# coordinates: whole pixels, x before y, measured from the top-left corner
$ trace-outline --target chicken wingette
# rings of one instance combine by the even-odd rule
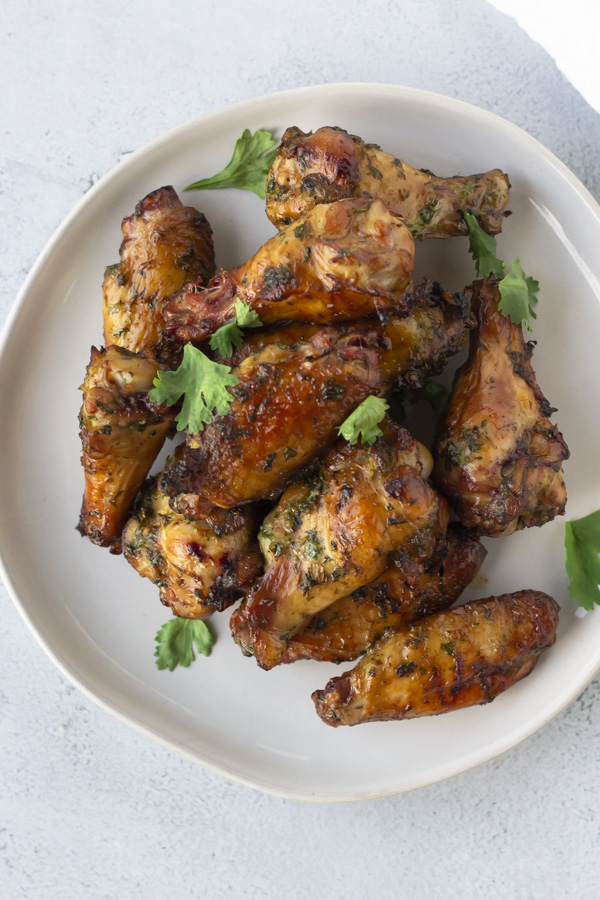
[[[192,280],[205,285],[215,273],[214,252],[211,229],[204,215],[191,207],[184,207],[173,188],[168,186],[154,191],[142,199],[136,207],[134,214],[124,219],[122,224],[123,240],[120,250],[121,262],[106,268],[103,287],[104,344],[119,345],[135,352],[148,351],[155,357],[171,361],[176,358],[176,351],[163,337],[165,305],[186,282]]]
[[[432,464],[429,452],[411,437],[408,431],[386,420],[382,424],[383,434],[371,445],[352,445],[344,440],[338,441],[325,458],[317,475],[289,487],[263,525],[261,543],[267,564],[265,575],[231,618],[232,634],[244,653],[254,655],[260,666],[268,670],[280,662],[290,639],[311,617],[339,598],[374,580],[395,560],[417,579],[423,566],[444,541],[447,522],[446,504],[426,482]]]
[[[414,314],[408,317],[391,315],[386,325],[371,319],[323,328],[295,325],[273,331],[256,332],[231,360],[239,362],[233,370],[240,383],[231,391],[234,397],[228,414],[215,417],[202,433],[188,437],[183,460],[167,470],[161,480],[161,489],[170,494],[190,492],[206,498],[208,506],[230,507],[255,499],[277,497],[292,479],[335,440],[339,426],[354,408],[370,394],[386,394],[396,382],[404,386],[419,385],[429,372],[437,371],[451,354],[457,352],[475,321],[463,295],[449,295],[436,284],[421,286],[414,295]]]
[[[324,689],[312,694],[319,717],[330,726],[355,725],[366,722],[406,719],[443,713],[488,702],[531,672],[543,651],[554,643],[559,611],[557,602],[548,595],[537,591],[527,590],[476,601],[429,617],[395,631],[375,644],[351,671],[330,680]]]
[[[447,547],[441,560],[435,559],[420,576],[416,584],[407,578],[403,567],[394,564],[373,582],[336,601],[316,615],[304,629],[291,638],[282,661],[287,664],[301,659],[337,662],[352,661],[364,652],[390,628],[397,628],[450,607],[476,575],[486,557],[486,550],[477,538],[458,525],[452,524],[448,528]]]
[[[78,530],[99,546],[109,546],[114,554],[121,551],[121,532],[136,494],[161,449],[175,418],[174,410],[151,403],[147,397],[158,371],[164,368],[157,360],[134,353],[122,347],[111,346],[99,350],[92,346],[91,358],[82,387],[83,401],[79,417],[82,452],[81,460],[85,473],[85,489]]]
[[[199,284],[187,285],[166,307],[168,322],[166,333],[181,341],[201,342],[224,324],[236,319],[235,300],[245,301],[259,316],[264,325],[294,318],[319,323],[350,319],[392,309],[403,310],[403,295],[410,287],[414,261],[414,240],[400,217],[387,210],[383,203],[366,198],[349,200],[317,207],[310,211],[291,227],[274,236],[245,263],[238,267],[221,271],[205,289]]]
[[[318,204],[365,195],[381,200],[391,211],[403,217],[412,234],[419,238],[439,238],[469,234],[462,212],[468,212],[476,216],[482,228],[490,235],[500,233],[510,186],[507,176],[497,169],[482,174],[439,178],[427,170],[414,168],[396,157],[382,151],[377,145],[364,143],[362,139],[339,128],[324,127],[306,135],[299,128],[293,127],[286,130],[267,179],[267,216],[279,228],[285,228]]]
[[[205,519],[182,514],[156,486],[156,480],[152,479],[136,501],[134,512],[123,530],[123,551],[127,560],[142,576],[150,579],[159,587],[161,603],[170,607],[175,615],[185,618],[203,618],[215,611],[222,611],[243,597],[263,567],[255,537],[254,512],[250,506],[229,510],[213,509]]]
[[[489,536],[507,535],[518,529],[543,524],[564,512],[566,496],[562,464],[569,454],[563,437],[549,419],[553,411],[538,385],[530,361],[534,344],[525,344],[521,327],[499,312],[500,293],[497,280],[490,278],[474,284],[473,306],[478,318],[478,328],[472,332],[469,359],[457,372],[448,406],[438,426],[434,447],[434,481],[449,500],[463,524]]]

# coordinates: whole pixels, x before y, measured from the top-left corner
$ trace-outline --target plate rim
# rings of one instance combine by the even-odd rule
[[[63,236],[80,213],[108,184],[149,153],[206,123],[228,118],[239,111],[257,109],[275,99],[300,98],[302,94],[316,94],[388,93],[407,101],[419,101],[490,123],[530,143],[531,147],[560,173],[600,223],[600,205],[588,189],[558,157],[527,131],[504,117],[471,103],[428,90],[383,82],[362,82],[350,81],[307,85],[259,95],[214,108],[161,133],[143,144],[105,172],[91,188],[83,194],[55,229],[36,258],[14,300],[0,334],[0,373],[4,364],[6,349],[19,317],[24,314],[30,292]],[[99,693],[101,686],[91,687],[82,676],[71,669],[59,650],[35,625],[24,601],[19,597],[10,572],[10,563],[0,542],[0,575],[11,599],[34,638],[65,677],[86,696],[106,712],[165,747],[217,774],[256,790],[286,799],[325,803],[355,802],[398,795],[441,782],[491,760],[519,744],[546,725],[572,703],[600,670],[600,657],[584,669],[580,677],[558,704],[517,732],[498,740],[484,751],[478,750],[468,757],[439,768],[434,777],[427,775],[415,778],[409,786],[359,790],[344,796],[279,788],[256,777],[251,778],[207,760],[138,718],[133,711],[126,711]]]

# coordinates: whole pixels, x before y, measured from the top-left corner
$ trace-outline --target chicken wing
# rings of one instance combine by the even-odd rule
[[[316,476],[293,485],[283,494],[275,510],[264,521],[260,539],[267,566],[263,579],[231,618],[232,635],[245,653],[254,655],[262,668],[269,669],[280,662],[289,640],[311,617],[336,600],[378,577],[394,559],[416,580],[423,566],[444,539],[447,520],[443,501],[425,481],[432,463],[429,452],[414,440],[406,430],[386,420],[383,424],[383,435],[371,446],[352,445],[342,439],[330,450]]]
[[[208,504],[229,507],[251,500],[278,496],[292,479],[332,443],[343,420],[369,394],[387,393],[399,378],[404,386],[418,385],[427,374],[440,368],[448,357],[458,350],[475,321],[464,296],[444,293],[438,285],[422,285],[415,294],[415,313],[408,317],[391,315],[386,325],[373,319],[322,328],[296,325],[251,337],[234,357],[239,363],[233,371],[239,380],[228,414],[214,418],[201,434],[189,436],[183,460],[165,472],[160,487],[169,494],[191,492],[206,498]]]
[[[404,719],[438,714],[488,702],[531,672],[543,651],[554,643],[560,608],[554,599],[541,592],[527,590],[477,601],[440,613],[397,630],[374,645],[354,669],[329,681],[324,690],[314,692],[312,696],[318,715],[330,726],[353,725],[365,722]]]
[[[309,211],[297,223],[271,238],[250,260],[236,268],[221,271],[206,289],[199,284],[188,285],[166,306],[168,321],[167,332],[181,341],[201,342],[224,324],[235,319],[235,299],[241,299],[258,313],[264,325],[293,318],[319,323],[343,320],[403,306],[402,296],[410,286],[414,262],[414,240],[400,217],[388,211],[383,203],[366,198],[349,200],[317,207]]]
[[[338,662],[354,660],[384,634],[387,628],[397,628],[450,607],[458,598],[479,570],[487,553],[479,540],[455,523],[448,528],[447,545],[442,561],[435,559],[421,575],[416,584],[411,584],[402,568],[394,564],[373,582],[336,601],[316,615],[304,629],[291,638],[282,661],[287,664],[301,659]]]
[[[448,498],[463,524],[491,536],[507,535],[518,529],[543,524],[564,511],[566,500],[562,463],[570,455],[561,434],[548,418],[553,411],[539,388],[530,361],[534,344],[524,344],[521,325],[516,325],[498,311],[500,296],[497,279],[475,282],[472,302],[478,317],[478,329],[472,333],[469,359],[457,373],[448,407],[439,423],[434,448],[435,464],[434,481]]]
[[[161,603],[170,607],[175,615],[185,618],[204,618],[216,610],[222,611],[243,597],[263,567],[255,537],[254,512],[250,506],[231,510],[214,509],[207,518],[199,519],[180,514],[167,496],[160,491],[153,478],[145,490],[138,498],[134,512],[123,530],[123,551],[127,560],[142,576],[150,579],[159,587]]]
[[[172,359],[175,353],[163,337],[165,304],[187,281],[196,280],[198,284],[206,284],[215,273],[214,252],[211,229],[204,215],[191,207],[184,207],[173,188],[168,186],[152,192],[139,202],[133,215],[123,219],[122,228],[124,238],[120,250],[121,262],[106,269],[103,287],[104,342],[106,346],[119,345],[135,352],[148,351],[158,358]]]
[[[165,368],[154,359],[133,353],[125,348],[112,346],[102,350],[92,347],[90,363],[82,386],[83,400],[79,418],[82,453],[81,461],[85,471],[85,489],[78,530],[99,546],[110,546],[111,552],[119,553],[121,532],[136,494],[156,458],[175,419],[175,411],[149,402],[147,394],[159,369]]]
[[[412,234],[419,238],[438,238],[469,234],[462,213],[469,212],[477,217],[482,228],[491,236],[500,232],[510,186],[507,176],[497,169],[481,174],[460,177],[438,178],[427,170],[414,168],[396,157],[383,152],[377,145],[364,143],[362,139],[338,128],[324,127],[313,133],[303,133],[299,128],[293,127],[286,130],[267,180],[267,216],[279,228],[285,228],[316,205],[366,194],[381,201],[393,212],[403,217]]]

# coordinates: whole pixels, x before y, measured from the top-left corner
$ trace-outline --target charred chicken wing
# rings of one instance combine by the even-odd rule
[[[82,390],[83,400],[79,418],[82,447],[82,462],[85,472],[85,490],[78,530],[98,545],[110,547],[112,552],[119,553],[121,532],[136,494],[157,456],[174,421],[175,411],[151,403],[147,396],[157,372],[164,367],[155,360],[115,346],[99,350],[93,347]]]
[[[318,204],[360,196],[365,193],[381,201],[392,211],[402,217],[415,237],[444,237],[469,234],[461,212],[468,212],[476,216],[484,230],[492,236],[500,232],[510,186],[507,176],[497,169],[481,174],[459,177],[439,178],[426,170],[416,169],[372,144],[366,144],[358,137],[337,128],[324,127],[306,135],[299,128],[293,127],[285,131],[278,153],[267,179],[267,216],[279,228],[285,228]]]
[[[159,490],[154,478],[137,500],[133,516],[127,523],[123,532],[123,554],[139,574],[150,579],[159,586],[161,603],[170,607],[175,615],[185,618],[203,618],[215,611],[224,610],[242,597],[263,566],[255,536],[253,510],[248,506],[242,509],[223,510],[215,509],[206,518],[200,519],[180,513],[169,498]]]
[[[541,652],[553,644],[558,623],[559,607],[553,598],[541,592],[528,590],[477,601],[440,613],[397,630],[374,645],[352,671],[329,681],[324,690],[313,693],[317,713],[325,723],[335,727],[373,721],[404,719],[437,714],[488,702],[532,671]]]
[[[403,293],[410,287],[414,261],[414,243],[411,235],[400,217],[386,209],[383,203],[365,198],[318,206],[311,210],[296,223],[272,238],[249,260],[239,267],[221,271],[206,289],[199,284],[187,285],[166,309],[169,320],[167,331],[181,341],[201,342],[224,324],[235,319],[235,299],[241,299],[258,313],[264,325],[294,318],[318,323],[349,319],[392,308],[401,309]]]
[[[394,559],[417,581],[423,566],[444,539],[447,519],[443,502],[425,480],[430,472],[431,460],[428,451],[414,440],[406,430],[386,420],[383,424],[384,434],[371,446],[352,445],[342,439],[331,448],[316,477],[292,485],[281,498],[277,507],[265,520],[259,537],[267,565],[264,577],[231,618],[233,637],[246,654],[255,654],[258,664],[267,670],[280,662],[289,640],[311,617],[336,600],[378,577]]]
[[[516,325],[498,311],[500,296],[497,280],[490,278],[474,284],[473,303],[478,319],[478,328],[472,333],[469,359],[457,373],[448,407],[439,424],[434,449],[435,462],[434,480],[450,501],[463,524],[491,536],[507,535],[518,529],[543,524],[563,512],[567,501],[561,462],[568,457],[568,449],[559,431],[548,419],[553,411],[539,388],[530,361],[534,344],[524,344],[521,325]]]
[[[337,662],[349,661],[355,659],[381,637],[387,628],[397,628],[451,607],[479,570],[487,553],[477,538],[458,525],[454,524],[448,528],[448,542],[443,559],[433,561],[420,576],[415,585],[406,576],[402,567],[394,564],[373,582],[336,601],[314,617],[304,629],[292,637],[283,658],[285,664],[301,659]]]
[[[123,240],[120,250],[121,262],[106,269],[103,288],[104,341],[106,346],[118,345],[133,351],[149,351],[158,358],[171,359],[173,350],[166,345],[162,333],[165,325],[164,306],[187,281],[196,280],[198,284],[206,284],[215,273],[214,254],[211,229],[204,215],[191,207],[184,207],[171,186],[153,191],[138,204],[133,215],[124,219],[122,224]]]

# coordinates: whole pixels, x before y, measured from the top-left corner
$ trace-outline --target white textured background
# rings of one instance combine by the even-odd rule
[[[217,777],[142,737],[95,706],[66,682],[34,641],[0,585],[0,897],[15,900],[177,900],[189,897],[218,898],[444,898],[591,898],[600,897],[600,679],[541,732],[498,759],[450,781],[397,798],[340,806],[306,805],[265,796]],[[270,91],[314,83],[353,80],[392,82],[434,90],[483,106],[522,126],[554,151],[600,200],[600,118],[561,75],[550,57],[511,21],[482,0],[387,2],[305,0],[300,4],[191,0],[54,0],[4,0],[0,38],[0,224],[0,315],[3,320],[25,275],[56,226],[91,184],[132,149],[191,117],[224,104]]]

